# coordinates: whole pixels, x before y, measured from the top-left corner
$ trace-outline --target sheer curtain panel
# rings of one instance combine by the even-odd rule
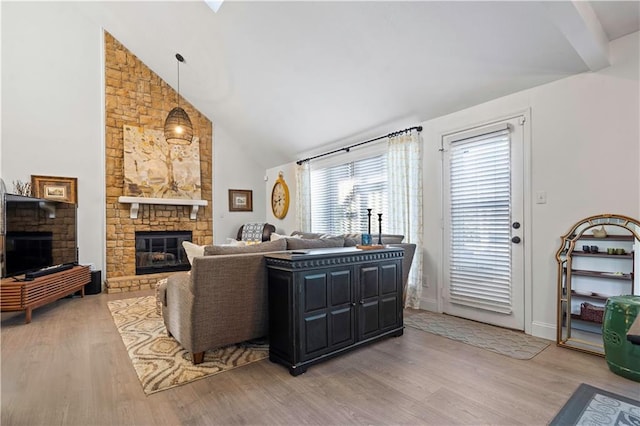
[[[422,169],[421,165],[422,139],[418,131],[411,132],[389,138],[388,147],[387,164],[389,184],[389,232],[401,234],[405,236],[404,242],[416,244],[416,251],[410,271],[408,282],[408,287],[405,307],[419,308],[422,286],[423,254],[422,256],[423,237]]]
[[[297,166],[296,170],[297,196],[297,210],[296,208],[298,230],[304,232],[311,232],[311,196],[310,173],[310,163],[307,161]]]

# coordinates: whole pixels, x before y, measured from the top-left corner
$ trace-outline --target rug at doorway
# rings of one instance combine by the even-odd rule
[[[605,426],[640,425],[640,401],[635,400],[582,383],[551,422],[549,426],[572,425],[600,425]]]
[[[420,311],[404,316],[405,325],[481,348],[517,359],[531,359],[547,347],[551,342],[547,340],[528,335],[522,332],[494,326],[449,315],[424,311]]]
[[[258,361],[268,357],[268,346],[263,344],[243,343],[205,352],[204,363],[193,365],[190,353],[183,349],[175,339],[168,336],[162,317],[156,313],[154,296],[147,296],[111,301],[107,302],[109,308],[144,391],[147,395],[182,385]]]

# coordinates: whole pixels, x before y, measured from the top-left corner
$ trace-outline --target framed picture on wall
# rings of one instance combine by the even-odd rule
[[[252,190],[245,190],[229,189],[229,211],[253,211],[252,204]]]
[[[32,193],[34,197],[73,204],[77,204],[77,178],[73,177],[61,177],[49,176],[31,175],[31,183]]]

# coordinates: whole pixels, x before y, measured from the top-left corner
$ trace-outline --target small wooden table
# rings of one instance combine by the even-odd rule
[[[10,277],[0,280],[0,307],[2,312],[15,311],[25,311],[25,323],[31,323],[32,310],[74,293],[79,290],[84,298],[84,286],[91,282],[91,275],[89,266],[76,266],[71,269],[39,277],[29,281],[20,281]],[[17,279],[24,278],[24,276],[18,276]]]

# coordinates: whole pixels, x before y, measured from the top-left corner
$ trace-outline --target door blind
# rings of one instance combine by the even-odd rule
[[[511,313],[511,243],[510,238],[511,206],[510,145],[509,130],[502,130],[451,143],[449,172],[450,214],[450,283],[449,296],[451,302],[501,313]]]

